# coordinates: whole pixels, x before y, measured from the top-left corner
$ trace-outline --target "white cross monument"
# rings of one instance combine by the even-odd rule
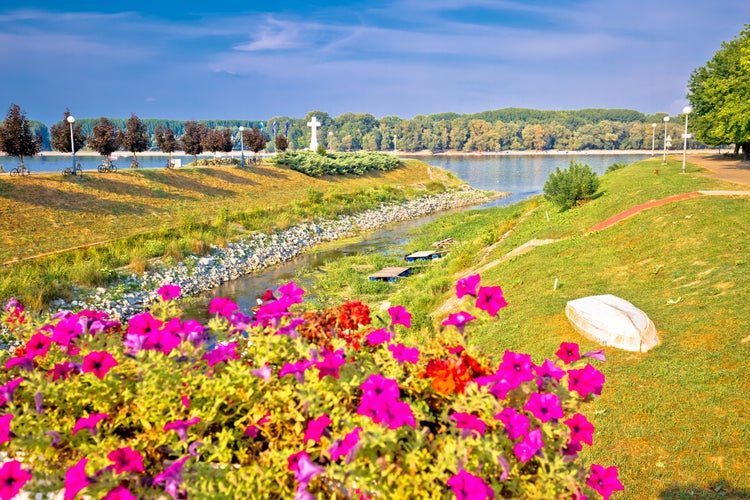
[[[319,123],[314,115],[309,123],[305,124],[312,129],[311,133],[310,150],[312,151],[316,151],[318,146],[317,131],[317,127],[323,124]]]

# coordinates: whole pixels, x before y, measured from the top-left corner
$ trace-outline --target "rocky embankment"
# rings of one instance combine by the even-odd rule
[[[340,216],[334,219],[304,223],[273,234],[255,233],[241,240],[230,243],[225,247],[213,247],[210,255],[202,257],[191,256],[172,267],[145,273],[141,276],[129,275],[122,282],[107,289],[100,288],[71,302],[59,300],[52,303],[52,310],[67,310],[94,309],[108,312],[113,319],[123,320],[148,308],[149,304],[158,298],[156,291],[165,284],[175,284],[181,287],[183,296],[195,295],[214,288],[223,283],[291,259],[320,243],[328,242],[379,228],[390,223],[408,220],[438,212],[487,202],[489,198],[485,192],[467,188],[431,195],[426,195],[414,200],[396,204],[383,204],[379,208],[352,215]]]

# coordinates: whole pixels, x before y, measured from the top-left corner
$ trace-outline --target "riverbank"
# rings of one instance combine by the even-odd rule
[[[492,195],[466,187],[458,189],[421,197],[401,203],[384,204],[377,208],[350,215],[344,215],[336,218],[300,224],[274,233],[255,233],[221,247],[214,246],[209,256],[189,256],[173,266],[157,266],[156,270],[138,275],[129,275],[122,281],[108,288],[101,287],[91,291],[77,289],[76,299],[68,302],[60,299],[53,301],[50,307],[54,310],[70,310],[93,309],[107,312],[113,319],[123,320],[146,309],[158,297],[157,290],[166,283],[180,286],[184,296],[192,296],[214,288],[223,283],[289,260],[319,244],[373,230],[395,222],[404,221],[447,210],[484,203],[503,194],[499,193]]]

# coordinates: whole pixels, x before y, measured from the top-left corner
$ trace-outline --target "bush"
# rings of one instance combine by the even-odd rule
[[[561,171],[558,166],[555,172],[551,174],[544,186],[543,190],[546,198],[554,203],[564,210],[574,207],[579,201],[591,198],[596,192],[599,187],[599,181],[595,172],[587,165],[571,161],[568,169]]]
[[[372,170],[387,171],[397,168],[401,165],[399,158],[383,153],[366,152],[344,153],[326,153],[324,148],[317,153],[305,151],[284,152],[273,157],[271,162],[278,166],[287,166],[292,169],[313,177],[318,177],[324,175],[362,175]]]
[[[606,168],[605,174],[624,168],[628,165],[627,164],[622,162],[616,162]]]
[[[0,438],[5,456],[0,472],[2,494],[10,498],[20,491],[50,493],[65,490],[65,498],[73,498],[81,491],[93,498],[165,498],[165,492],[173,498],[402,498],[433,497],[481,498],[506,497],[570,498],[597,491],[605,497],[622,488],[615,467],[582,466],[577,457],[584,444],[591,445],[593,428],[578,407],[601,393],[605,377],[584,358],[604,360],[600,351],[580,355],[576,344],[562,344],[556,361],[535,364],[528,355],[506,351],[499,366],[467,346],[465,327],[475,317],[464,310],[448,317],[433,342],[420,348],[404,345],[397,340],[411,325],[411,316],[402,306],[391,307],[379,317],[358,301],[300,314],[290,309],[305,293],[291,282],[277,289],[280,298],[264,303],[253,322],[231,300],[216,298],[208,308],[214,317],[206,327],[193,320],[181,321],[174,299],[180,295],[179,286],[167,285],[158,290],[161,300],[123,325],[96,311],[64,312],[45,318],[32,317],[13,299],[0,314],[0,321],[24,343],[14,354],[2,356]],[[499,286],[479,286],[479,276],[470,276],[456,284],[457,295],[474,315],[482,310],[494,317],[506,304]]]

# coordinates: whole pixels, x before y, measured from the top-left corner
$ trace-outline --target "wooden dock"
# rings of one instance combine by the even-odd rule
[[[436,260],[441,258],[448,253],[445,251],[438,251],[434,250],[430,251],[418,251],[405,256],[405,260],[408,262]]]
[[[410,274],[412,267],[388,267],[384,268],[368,277],[369,281],[380,281],[395,282],[400,278],[408,276]]]

